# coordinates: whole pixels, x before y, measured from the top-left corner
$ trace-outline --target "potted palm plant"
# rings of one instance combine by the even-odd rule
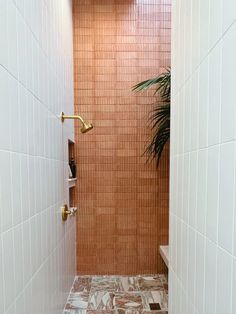
[[[149,158],[156,159],[158,167],[163,150],[165,146],[168,142],[170,137],[170,105],[171,83],[171,73],[170,68],[167,68],[165,72],[151,79],[146,80],[139,83],[132,88],[133,91],[144,91],[154,86],[155,88],[154,95],[160,95],[156,99],[155,106],[154,110],[151,112],[150,116],[151,128],[153,131],[153,135],[150,142],[147,147],[146,150],[149,156]]]

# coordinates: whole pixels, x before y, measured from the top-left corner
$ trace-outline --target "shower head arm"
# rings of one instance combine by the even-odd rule
[[[65,119],[69,119],[80,120],[81,123],[84,124],[84,121],[82,117],[78,115],[65,115],[64,112],[61,112],[60,117],[62,122],[64,122]]]

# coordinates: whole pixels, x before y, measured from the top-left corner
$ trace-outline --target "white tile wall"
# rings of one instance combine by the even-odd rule
[[[67,147],[67,138],[73,139],[73,123],[62,124],[58,116],[61,111],[73,113],[72,9],[71,0],[0,0],[0,314],[46,314],[61,313],[75,274],[75,219],[71,218],[66,224],[61,221],[60,206],[68,202],[68,194],[66,173]]]
[[[173,0],[172,31],[172,99],[171,156],[170,209],[170,314],[218,314],[222,313],[236,314],[235,294],[236,290],[236,206],[235,198],[236,190],[236,102],[235,98],[236,46],[236,5],[234,0]]]

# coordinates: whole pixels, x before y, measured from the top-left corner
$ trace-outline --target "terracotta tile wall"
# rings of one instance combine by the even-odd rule
[[[77,216],[77,273],[102,274],[126,274],[163,272],[165,268],[157,253],[158,245],[168,243],[168,169],[169,163],[167,150],[162,160],[160,168],[156,171],[155,164],[146,164],[146,158],[143,154],[150,130],[147,126],[148,114],[153,107],[153,99],[152,92],[135,95],[130,88],[136,83],[159,73],[170,64],[170,0],[74,0],[74,39],[75,111],[94,123],[94,130],[84,135],[79,134],[79,125],[76,124],[77,162],[78,170],[78,196],[79,212]]]

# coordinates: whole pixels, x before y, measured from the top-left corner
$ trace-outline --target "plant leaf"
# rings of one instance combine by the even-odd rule
[[[160,159],[163,151],[166,144],[169,140],[170,136],[170,111],[171,77],[171,71],[168,67],[165,72],[160,75],[148,80],[143,81],[135,85],[132,90],[137,92],[144,91],[154,86],[156,87],[153,95],[159,94],[161,98],[156,100],[155,106],[154,110],[150,113],[149,121],[151,125],[151,128],[154,132],[153,136],[145,151],[149,155],[148,160],[155,158],[157,162],[157,166],[159,165]]]

